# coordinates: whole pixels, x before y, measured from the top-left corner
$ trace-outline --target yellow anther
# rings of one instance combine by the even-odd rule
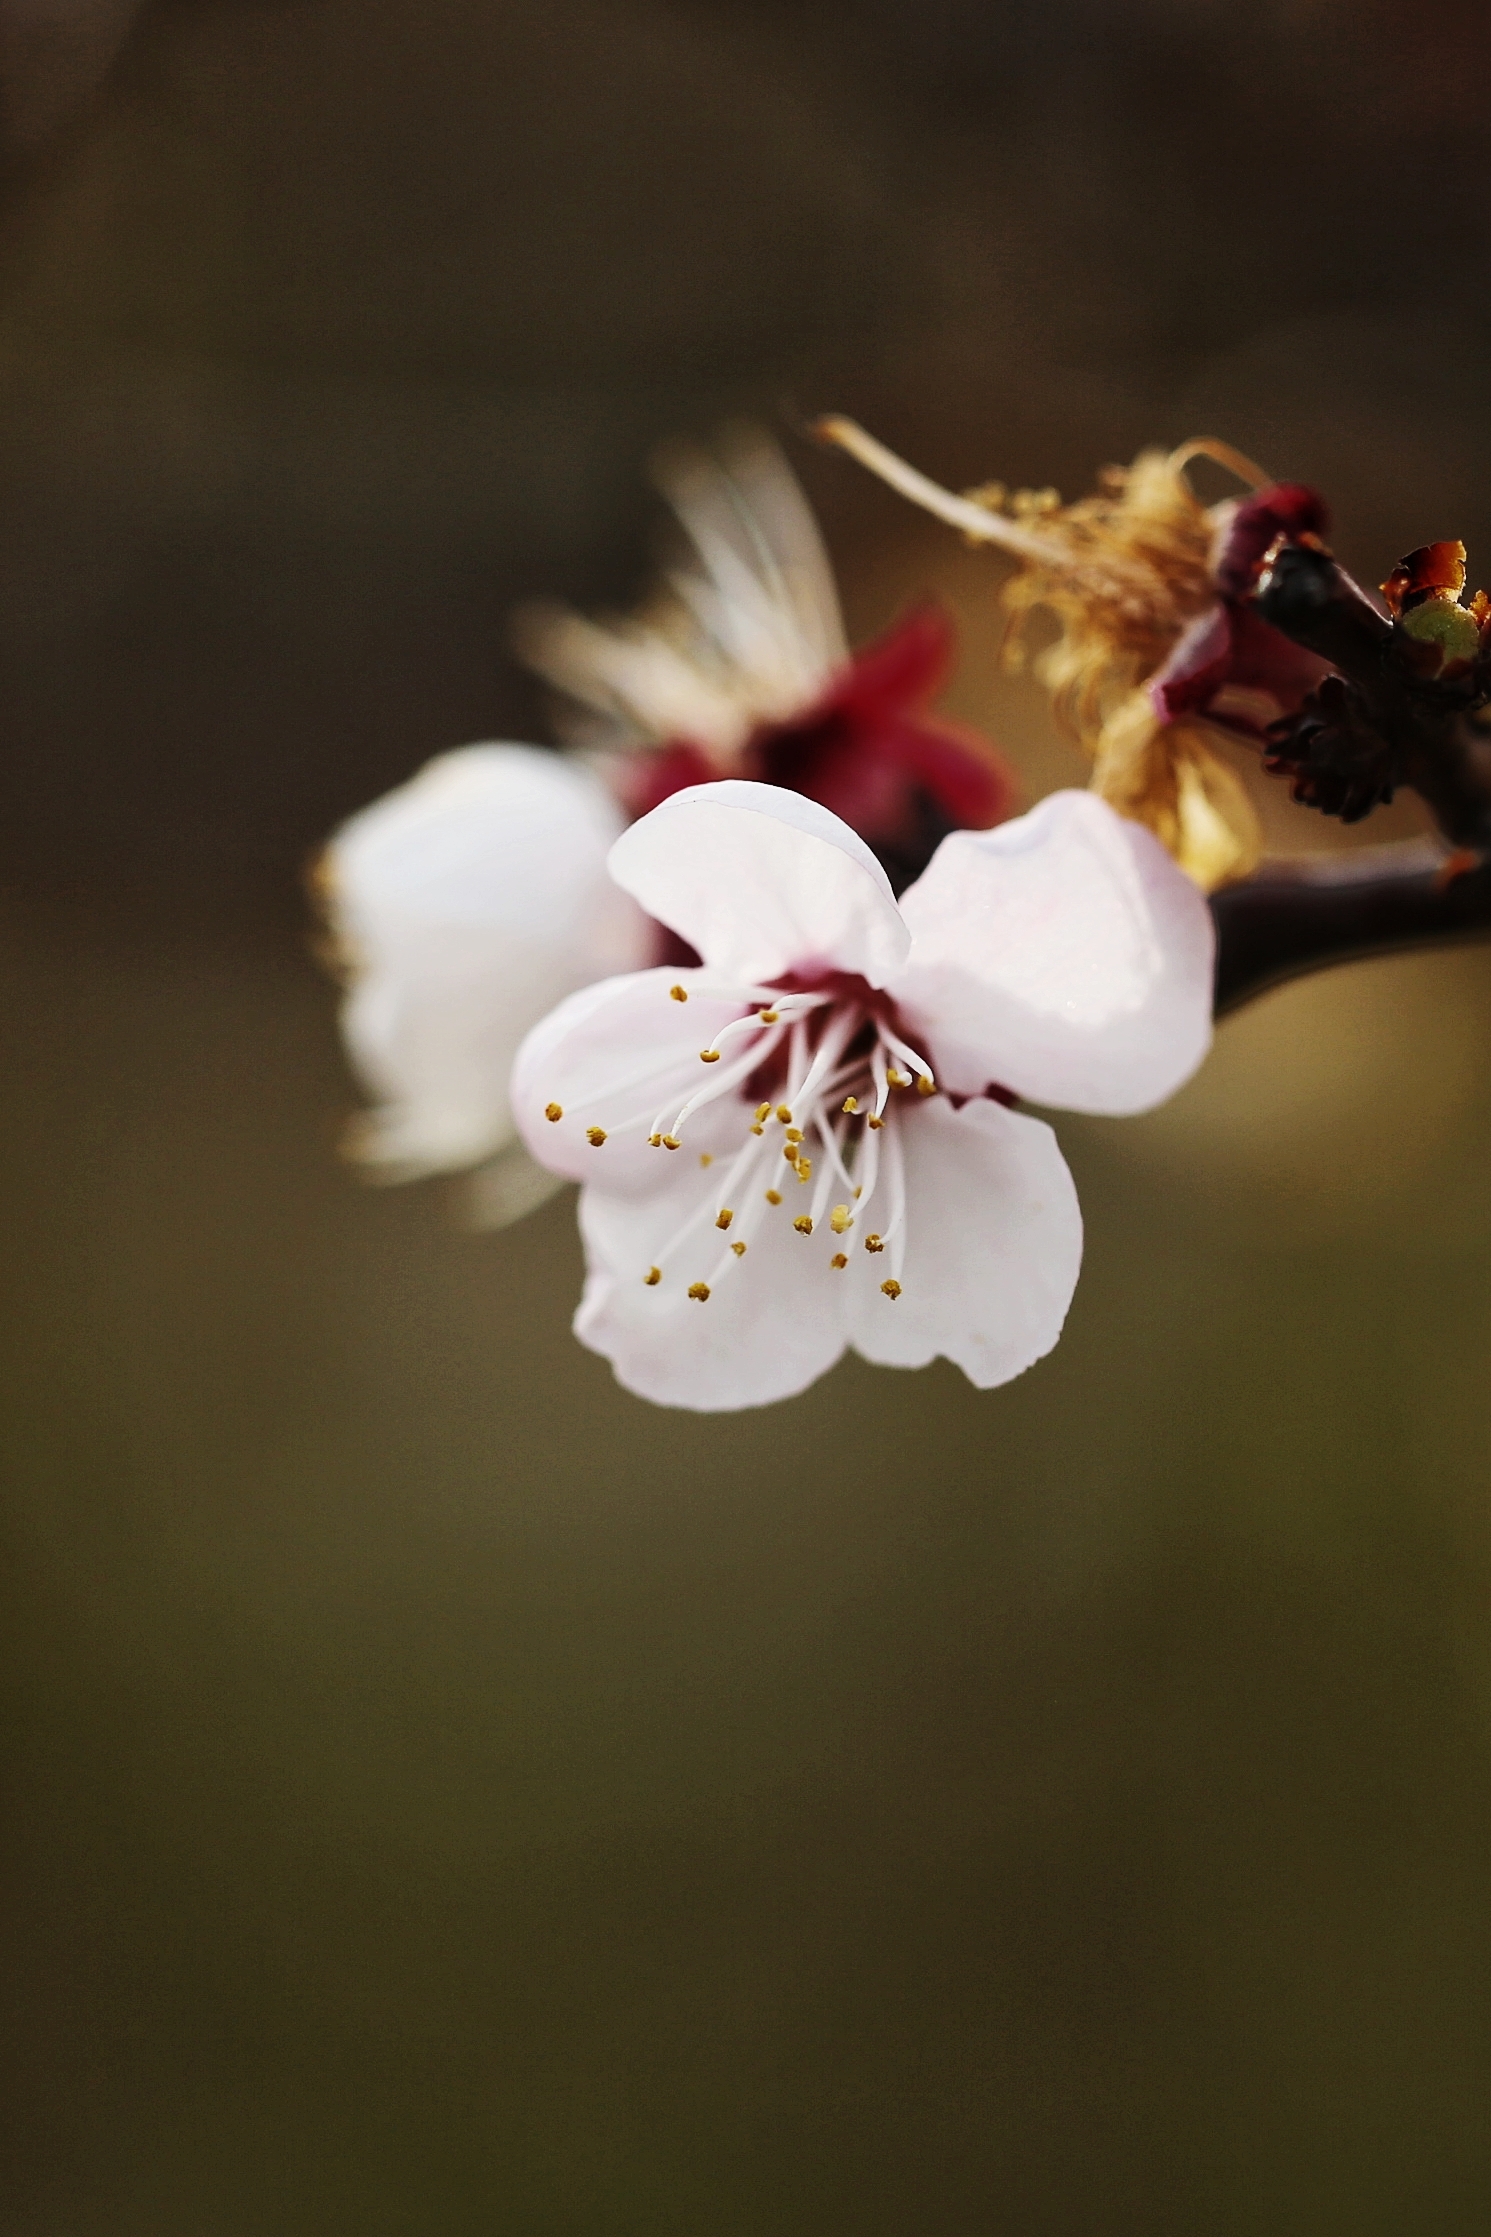
[[[706,1049],[699,1052],[701,1062],[709,1064],[719,1061],[721,1052],[716,1049]]]
[[[776,1110],[776,1118],[785,1125],[791,1123],[793,1114],[790,1108],[784,1104],[778,1106]]]
[[[733,1253],[738,1257],[745,1255],[747,1248],[747,1244],[743,1241],[737,1241],[730,1246]]]
[[[755,1113],[755,1125],[762,1126],[771,1113],[771,1106],[769,1102],[763,1101],[757,1107]]]
[[[656,1266],[652,1266],[644,1277],[645,1286],[657,1286],[661,1279],[661,1269]]]
[[[872,1232],[866,1236],[864,1247],[868,1253],[877,1254],[883,1251],[884,1243],[880,1234]]]
[[[900,1089],[910,1085],[911,1075],[902,1073],[892,1066],[887,1072],[888,1084],[894,1089]]]
[[[781,1195],[776,1189],[766,1189],[765,1194],[765,1201],[774,1206],[780,1205],[783,1200]]]
[[[813,1231],[813,1221],[810,1215],[801,1215],[794,1219],[794,1229],[799,1233],[810,1236]]]
[[[697,1282],[689,1286],[687,1293],[689,1299],[701,1302],[707,1301],[710,1295],[710,1289],[708,1285],[702,1282]]]
[[[851,1094],[845,1100],[841,1108],[845,1114],[856,1114],[859,1109],[858,1098]]]
[[[558,1103],[552,1101],[546,1105],[544,1116],[551,1122],[556,1122],[563,1118],[563,1109]]]
[[[598,1148],[603,1145],[607,1138],[606,1131],[598,1126],[593,1126],[587,1129],[587,1139],[591,1146]]]
[[[663,1138],[660,1133],[654,1133],[648,1136],[649,1145],[655,1147],[662,1146]]]
[[[670,1150],[677,1150],[681,1145],[680,1139],[670,1134],[661,1137],[662,1146]]]
[[[868,1118],[867,1123],[869,1128],[875,1130],[882,1130],[885,1123],[882,1117],[871,1114]]]
[[[901,1284],[892,1277],[880,1284],[882,1293],[893,1301],[901,1295]]]
[[[854,1198],[857,1202],[862,1195],[862,1188],[856,1187],[854,1190]]]
[[[854,1223],[848,1205],[841,1204],[834,1207],[830,1217],[830,1225],[835,1233],[841,1235]]]
[[[799,1144],[803,1138],[802,1130],[795,1127],[789,1127],[786,1132],[786,1141],[790,1144]]]
[[[789,1140],[784,1144],[783,1151],[784,1160],[793,1165],[798,1161],[800,1136],[797,1141]]]
[[[715,1224],[719,1230],[727,1230],[733,1222],[733,1210],[723,1207],[718,1214]]]
[[[778,1022],[779,1014],[776,1009],[762,1009],[758,1014],[760,1023],[769,1025]]]
[[[812,1168],[811,1161],[805,1158],[799,1158],[795,1169],[799,1183],[804,1184],[811,1178]]]
[[[749,1130],[752,1135],[759,1137],[763,1135],[765,1130],[763,1125],[758,1123],[752,1125]]]
[[[917,1085],[919,1093],[924,1096],[931,1096],[937,1093],[936,1081],[931,1076],[923,1075],[918,1078]]]
[[[846,1255],[841,1252],[833,1255],[830,1262],[831,1267],[836,1270],[846,1269],[848,1261]]]
[[[712,1153],[701,1153],[699,1163],[701,1168],[707,1168],[713,1163],[713,1157]]]
[[[688,993],[681,985],[676,984],[669,989],[671,999],[677,1002],[686,1002],[688,998]]]

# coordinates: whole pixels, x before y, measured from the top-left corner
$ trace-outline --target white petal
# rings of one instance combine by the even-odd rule
[[[815,966],[858,974],[879,987],[905,963],[910,939],[883,869],[864,842],[826,808],[783,788],[742,781],[728,781],[681,790],[625,832],[610,851],[611,874],[650,913],[691,943],[711,968],[724,975],[769,982],[792,970]]]
[[[353,1063],[381,1107],[365,1123],[365,1155],[408,1174],[475,1163],[512,1138],[506,1087],[515,1049],[528,1027],[573,988],[644,962],[654,946],[654,929],[607,875],[604,858],[623,821],[608,792],[591,772],[554,754],[523,745],[482,745],[442,755],[406,784],[351,818],[332,839],[323,862],[333,928],[352,974],[341,1023]]]
[[[940,1354],[954,1361],[978,1388],[996,1387],[1021,1373],[1055,1346],[1078,1279],[1082,1249],[1081,1216],[1072,1179],[1049,1126],[985,1099],[974,1100],[958,1111],[940,1096],[912,1107],[899,1118],[906,1164],[906,1235],[901,1296],[889,1300],[878,1287],[890,1263],[890,1251],[871,1257],[861,1249],[851,1257],[850,1328],[855,1349],[879,1364],[919,1368]]]
[[[1198,1066],[1210,1045],[1214,936],[1206,901],[1150,834],[1089,793],[1069,791],[1050,796],[1029,814],[987,832],[957,832],[944,839],[925,874],[901,899],[914,938],[911,959],[892,989],[907,1019],[926,1036],[940,1083],[969,1094],[996,1083],[1043,1104],[1118,1115],[1150,1108],[1175,1091]]]
[[[649,1146],[649,1121],[660,1115],[665,1126],[689,1098],[717,1081],[734,1061],[734,1053],[707,1067],[700,1058],[722,1028],[743,1015],[750,1005],[710,992],[711,975],[701,970],[655,969],[593,984],[568,998],[529,1032],[518,1052],[510,1082],[515,1123],[528,1149],[543,1165],[567,1178],[589,1182],[598,1178],[598,1159],[605,1159],[605,1186],[635,1193],[661,1185],[666,1167],[726,1148],[733,1154],[745,1138],[750,1114],[740,1092],[729,1092],[688,1119],[684,1146],[675,1152]],[[590,1129],[599,1127],[608,1138],[598,1146],[590,1141]],[[670,991],[678,985],[689,999],[679,1003]]]
[[[581,1192],[581,1224],[590,1272],[573,1327],[581,1341],[610,1360],[622,1386],[655,1403],[706,1412],[735,1410],[780,1400],[803,1390],[829,1368],[845,1349],[844,1275],[830,1268],[832,1236],[801,1236],[792,1227],[793,1199],[769,1211],[750,1238],[746,1255],[710,1283],[711,1295],[703,1303],[687,1297],[689,1284],[709,1277],[728,1244],[707,1215],[715,1200],[710,1195],[699,1227],[655,1287],[643,1280],[658,1251],[700,1201],[702,1177],[696,1163],[647,1198],[626,1198],[594,1186]]]

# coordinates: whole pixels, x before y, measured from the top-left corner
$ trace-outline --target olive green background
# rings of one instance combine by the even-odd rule
[[[98,92],[100,39],[69,103],[13,87],[0,245],[0,800],[5,2144],[0,2230],[37,2237],[1389,2237],[1486,2228],[1491,2067],[1491,954],[1405,959],[1322,976],[1238,1016],[1193,1087],[1143,1122],[1061,1122],[1088,1219],[1087,1266],[1063,1346],[1005,1392],[846,1364],[793,1404],[715,1421],[645,1409],[567,1336],[579,1265],[567,1201],[503,1237],[463,1233],[453,1194],[360,1188],[334,1154],[350,1097],[298,880],[331,823],[445,745],[542,731],[543,710],[504,652],[503,614],[520,594],[620,600],[644,580],[655,519],[641,464],[656,437],[750,410],[786,432],[817,408],[850,409],[943,477],[1084,486],[1103,459],[1213,431],[1331,493],[1344,557],[1374,580],[1408,544],[1463,533],[1489,566],[1486,20],[1324,0],[1048,0],[779,0],[178,0],[142,13]],[[996,674],[994,568],[835,459],[798,447],[862,631],[929,587],[954,601],[969,636],[952,705],[996,728],[1037,792],[1081,774],[1031,688]],[[1340,843],[1271,796],[1276,845]]]

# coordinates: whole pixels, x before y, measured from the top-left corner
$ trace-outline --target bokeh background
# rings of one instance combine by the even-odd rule
[[[655,439],[750,411],[786,436],[817,409],[850,410],[942,478],[1086,487],[1101,462],[1209,431],[1330,492],[1343,556],[1370,579],[1425,538],[1462,534],[1491,568],[1486,11],[1313,0],[157,0],[4,0],[0,8],[0,1463],[3,1467],[4,2231],[23,2237],[1318,2237],[1481,2233],[1491,2175],[1491,954],[1403,959],[1322,975],[1229,1021],[1203,1077],[1152,1120],[1062,1127],[1088,1216],[1088,1263],[1064,1345],[1005,1392],[845,1365],[792,1405],[714,1422],[644,1409],[567,1336],[579,1265],[567,1202],[497,1238],[463,1233],[442,1190],[368,1191],[334,1154],[351,1099],[299,880],[334,821],[449,744],[547,732],[503,636],[516,597],[622,601],[644,581],[657,516],[641,468]],[[859,631],[931,588],[963,615],[967,657],[949,704],[995,727],[1036,794],[1080,773],[1031,687],[996,673],[992,562],[799,442]],[[1276,845],[1331,840],[1270,800]]]

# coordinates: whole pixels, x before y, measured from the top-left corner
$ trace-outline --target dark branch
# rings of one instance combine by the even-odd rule
[[[1220,1017],[1273,986],[1325,967],[1374,955],[1456,944],[1491,936],[1491,863],[1448,875],[1446,852],[1431,840],[1370,848],[1346,854],[1267,863],[1254,877],[1213,894],[1210,903],[1217,933],[1215,1012]]]

